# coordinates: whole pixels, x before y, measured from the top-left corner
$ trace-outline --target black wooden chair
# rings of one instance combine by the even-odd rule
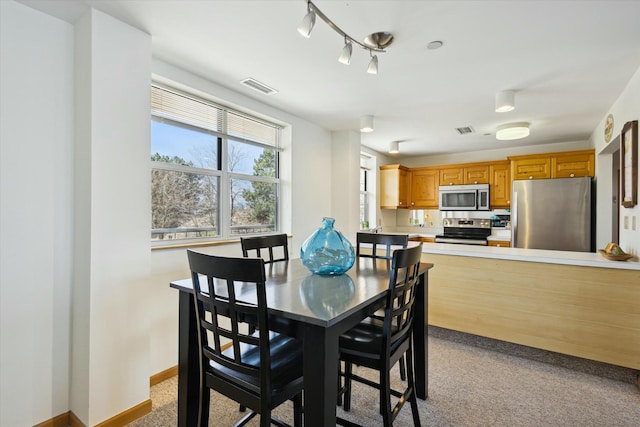
[[[266,264],[279,261],[285,261],[289,260],[288,241],[287,234],[280,234],[241,238],[242,253],[244,257],[248,257],[251,255],[251,251],[255,251],[255,256],[262,259],[261,249],[265,249],[268,250],[268,258],[264,260]],[[279,247],[282,247],[282,254],[278,254],[274,255],[274,249]]]
[[[272,422],[279,426],[287,426],[283,422],[271,416],[271,410],[289,399],[293,401],[295,427],[302,426],[302,393],[303,387],[302,364],[302,343],[295,339],[269,331],[265,285],[265,268],[263,259],[247,258],[228,258],[187,251],[194,289],[194,300],[198,323],[198,341],[201,348],[200,357],[202,376],[201,395],[199,405],[199,426],[204,427],[208,425],[210,398],[210,389],[214,390],[252,410],[235,425],[243,426],[258,413],[261,427],[269,426]],[[252,333],[241,333],[247,329],[240,325],[248,319],[259,327]],[[223,350],[223,339],[230,340],[231,346]],[[242,296],[236,293],[241,286],[243,290]],[[249,287],[247,283],[256,284]]]
[[[379,389],[380,412],[382,413],[384,426],[391,426],[394,420],[405,402],[410,402],[414,425],[420,426],[414,381],[412,337],[415,299],[422,245],[393,251],[392,268],[382,324],[364,321],[342,335],[339,342],[340,359],[346,365],[340,375],[340,379],[344,379],[344,384],[339,394],[344,398],[344,411],[349,411],[351,403],[351,384],[354,380]],[[391,390],[390,370],[402,357],[406,357],[407,385],[403,391]],[[355,374],[352,369],[353,364],[379,371],[379,379],[377,383]],[[391,408],[391,395],[399,398],[395,406]],[[352,425],[348,422],[342,423],[346,425]]]
[[[408,245],[408,234],[394,234],[372,233],[358,232],[356,236],[356,256],[363,257],[380,258],[392,260],[392,247],[401,248],[406,248]],[[361,244],[368,244],[372,245],[372,252],[361,252]],[[378,253],[378,249],[380,246],[384,247],[385,251],[384,255]]]
[[[368,233],[358,232],[356,238],[356,256],[363,257],[380,258],[392,260],[392,248],[406,248],[408,245],[408,234],[396,234]],[[403,357],[399,363],[400,376],[403,381],[406,380],[406,371],[404,359]],[[360,244],[368,244],[372,245],[372,253],[361,252]],[[381,315],[377,313],[371,317],[374,319],[381,320]],[[380,246],[384,247],[384,254],[379,254],[378,249]]]

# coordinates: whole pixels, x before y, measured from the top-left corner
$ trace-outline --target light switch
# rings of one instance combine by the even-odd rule
[[[636,216],[634,216],[636,215],[632,216],[632,230],[635,231],[636,229]]]
[[[623,223],[623,227],[625,230],[629,228],[629,220],[628,216],[625,215],[624,218]]]

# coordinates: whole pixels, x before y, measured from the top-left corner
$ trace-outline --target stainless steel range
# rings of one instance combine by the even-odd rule
[[[435,236],[435,243],[442,243],[465,244],[474,245],[488,245],[487,238],[491,233],[491,219],[460,218],[446,218],[443,220],[444,234]]]

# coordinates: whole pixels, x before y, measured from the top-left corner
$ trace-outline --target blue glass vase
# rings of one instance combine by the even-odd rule
[[[335,220],[332,218],[324,218],[323,219],[323,226],[310,235],[302,245],[300,255],[302,262],[312,273],[322,275],[339,275],[343,274],[353,266],[355,259],[355,253],[352,245],[341,233],[333,228]]]

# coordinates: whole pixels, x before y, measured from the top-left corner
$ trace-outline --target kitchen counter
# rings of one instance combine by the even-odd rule
[[[631,261],[621,262],[607,260],[597,253],[589,253],[446,244],[428,243],[423,245],[423,261],[435,264],[429,275],[429,308],[428,323],[435,326],[635,369],[640,369],[640,276],[640,263]]]
[[[630,270],[640,270],[640,263],[637,258],[626,261],[615,261],[607,260],[598,253],[575,252],[547,250],[514,248],[462,245],[439,243],[423,244],[423,253],[427,253],[460,256],[530,262],[604,268]]]

